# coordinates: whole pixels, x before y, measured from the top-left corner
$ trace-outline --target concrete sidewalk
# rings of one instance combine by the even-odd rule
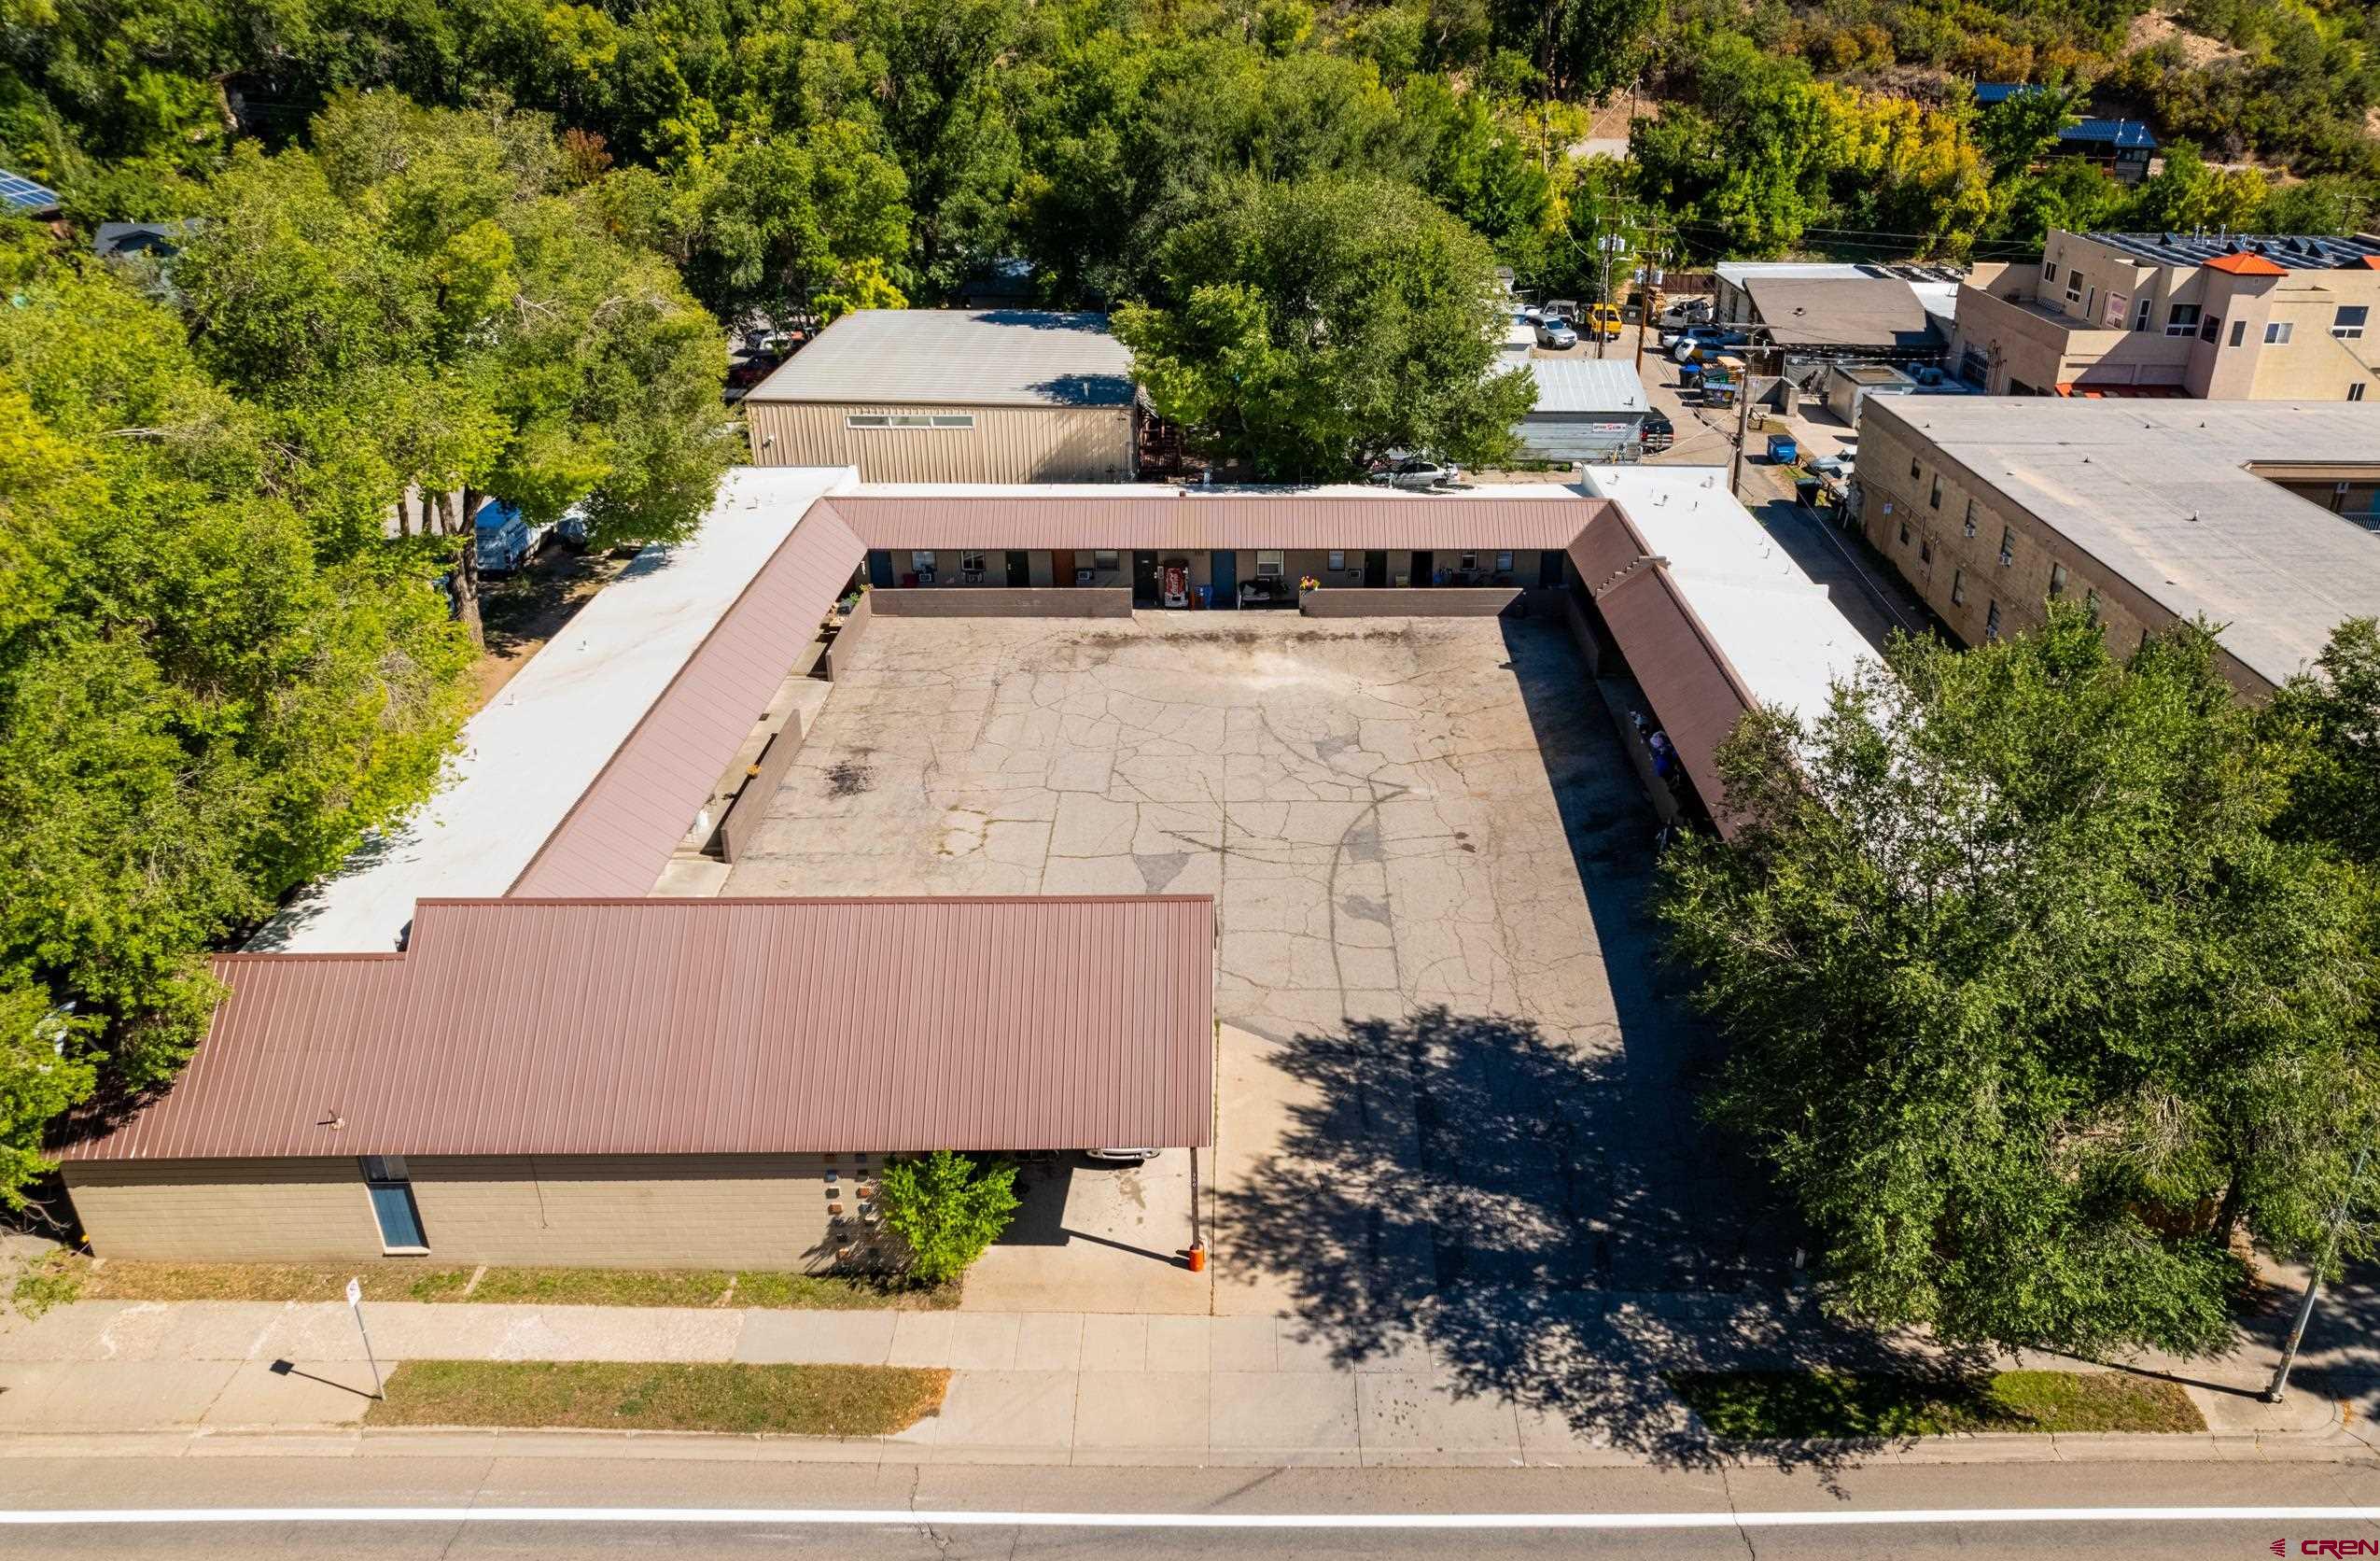
[[[1618,1446],[1584,1406],[1617,1396],[1589,1388],[1572,1411],[1475,1386],[1416,1335],[1351,1362],[1290,1318],[1050,1313],[741,1310],[391,1303],[364,1307],[382,1364],[414,1358],[846,1363],[950,1368],[954,1377],[942,1413],[897,1438],[855,1442],[799,1441],[803,1456],[841,1460],[1292,1465],[1587,1465],[1673,1460],[1700,1441],[1690,1416],[1655,1382],[1611,1383],[1641,1406]],[[141,1432],[205,1441],[244,1433],[333,1434],[338,1445],[422,1441],[425,1432],[357,1432],[372,1383],[351,1315],[340,1304],[88,1301],[63,1305],[0,1334],[0,1451],[53,1447],[61,1436]],[[2344,1430],[2331,1400],[2303,1391],[2281,1407],[2203,1385],[2191,1389],[2215,1429],[2206,1436],[1962,1438],[1896,1454],[1924,1459],[2126,1456],[2362,1457],[2370,1449]]]

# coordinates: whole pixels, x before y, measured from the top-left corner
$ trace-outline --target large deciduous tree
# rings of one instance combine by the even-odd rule
[[[267,915],[281,893],[340,861],[362,835],[427,797],[461,721],[469,650],[433,585],[428,561],[386,548],[338,555],[346,483],[315,472],[272,434],[272,420],[213,386],[192,361],[179,319],[102,272],[31,257],[14,250],[11,308],[0,308],[0,1203],[21,1197],[47,1120],[102,1083],[136,1090],[169,1079],[196,1039],[215,992],[201,955],[216,940]]]
[[[1292,184],[1243,183],[1216,212],[1183,227],[1163,248],[1157,299],[1117,311],[1114,323],[1157,410],[1216,454],[1246,460],[1267,479],[1321,479],[1347,476],[1393,450],[1427,452],[1471,465],[1492,464],[1515,449],[1515,426],[1533,403],[1534,383],[1525,373],[1494,371],[1501,316],[1494,302],[1492,256],[1483,239],[1409,187],[1380,179],[1328,179]]]
[[[1735,839],[1693,838],[1666,858],[1662,916],[1733,1048],[1710,1108],[1772,1164],[1825,1242],[1825,1277],[1839,1306],[1876,1323],[1925,1325],[1949,1340],[2094,1353],[2135,1344],[2197,1352],[2229,1340],[2240,1231],[2290,1255],[2316,1246],[2376,1100],[2359,884],[2321,849],[2275,837],[2305,743],[2302,725],[2244,709],[2223,680],[2208,632],[2190,626],[2148,639],[2128,664],[2110,657],[2099,626],[2079,609],[2055,607],[2044,632],[1965,652],[1904,640],[1886,669],[1855,680],[1807,727],[1774,712],[1751,717],[1722,754],[1728,802],[1745,821]]]

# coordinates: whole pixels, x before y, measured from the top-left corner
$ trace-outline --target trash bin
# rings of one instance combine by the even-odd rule
[[[1794,485],[1798,501],[1803,506],[1813,510],[1817,508],[1821,484],[1816,478],[1798,478]]]
[[[1197,584],[1193,587],[1194,610],[1205,610],[1210,607],[1211,587],[1208,584]]]

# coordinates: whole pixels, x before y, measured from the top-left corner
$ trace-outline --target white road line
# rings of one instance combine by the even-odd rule
[[[0,1511],[0,1526],[263,1524],[473,1524],[732,1525],[775,1526],[1069,1528],[1256,1530],[1649,1530],[2101,1523],[2150,1524],[2380,1522],[2380,1506],[2234,1506],[1647,1512],[1332,1513],[1094,1512],[733,1508],[482,1507],[237,1508]]]

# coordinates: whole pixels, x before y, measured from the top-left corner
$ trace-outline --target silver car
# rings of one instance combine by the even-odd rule
[[[1537,325],[1535,335],[1537,345],[1541,347],[1562,350],[1575,346],[1579,339],[1575,330],[1567,321],[1557,318],[1549,318]]]
[[[1368,480],[1371,484],[1403,489],[1427,489],[1456,482],[1461,475],[1459,467],[1421,459],[1411,459],[1398,462],[1370,474]]]

